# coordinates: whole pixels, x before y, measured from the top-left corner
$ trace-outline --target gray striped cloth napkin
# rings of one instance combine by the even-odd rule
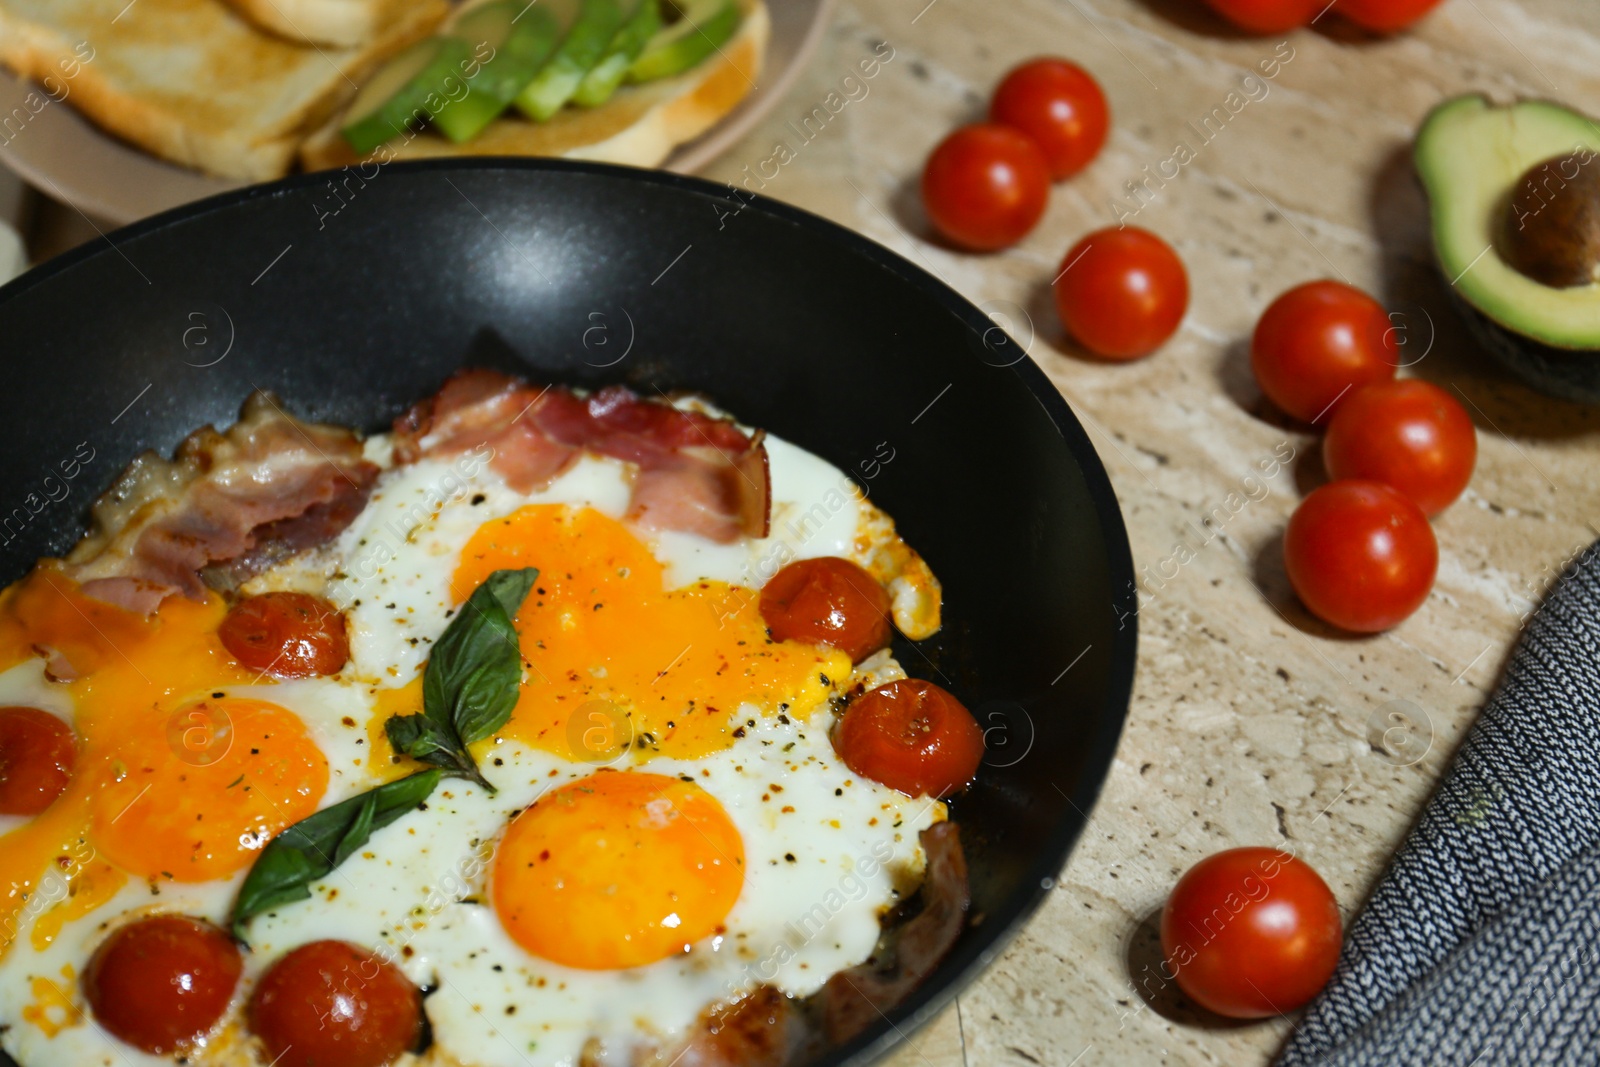
[[[1503,682],[1481,714],[1413,831],[1349,931],[1341,962],[1330,984],[1312,1005],[1278,1060],[1279,1067],[1371,1067],[1414,1064],[1447,1067],[1600,1063],[1600,765],[1600,547],[1598,542],[1583,553],[1549,592],[1514,652]]]

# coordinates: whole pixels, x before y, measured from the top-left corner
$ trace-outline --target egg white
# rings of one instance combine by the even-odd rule
[[[729,1001],[764,983],[801,997],[871,953],[880,933],[880,915],[919,880],[923,861],[916,834],[945,815],[938,801],[905,796],[851,774],[832,750],[826,705],[807,724],[746,705],[744,736],[728,749],[691,761],[628,753],[612,768],[570,761],[511,742],[497,742],[482,766],[497,795],[460,781],[443,782],[425,808],[374,834],[369,844],[299,902],[253,919],[240,1004],[265,966],[296,945],[325,937],[349,940],[384,952],[423,989],[436,1047],[459,1061],[489,1067],[574,1065],[587,1042],[598,1038],[604,1062],[626,1063],[637,1046],[670,1046],[712,1003]],[[486,885],[496,839],[509,818],[550,789],[583,776],[636,766],[652,773],[689,776],[720,802],[744,841],[746,882],[721,935],[652,965],[619,971],[583,971],[540,960],[510,940],[489,904]],[[330,548],[286,564],[262,584],[294,586],[315,571],[346,612],[352,663],[337,677],[230,687],[227,693],[271,701],[297,712],[330,762],[330,781],[323,807],[371,786],[366,733],[376,690],[413,680],[453,612],[449,585],[461,548],[481,525],[532,503],[587,505],[620,520],[630,500],[629,468],[619,461],[587,455],[543,491],[518,494],[477,454],[428,461],[386,471],[366,508]],[[771,535],[720,546],[690,534],[634,531],[665,566],[668,588],[709,578],[757,588],[792,559],[836,555],[857,559],[865,506],[844,473],[796,446],[768,436],[773,492]],[[35,951],[25,929],[0,967],[0,999],[12,1024],[0,1043],[26,1067],[171,1063],[122,1045],[83,1014],[52,1037],[16,1018],[37,976],[52,978],[81,1006],[82,998],[62,968],[81,969],[110,925],[130,911],[156,909],[226,922],[243,872],[231,879],[195,885],[129,883],[102,907],[64,928],[53,944]],[[0,674],[0,701],[32,704],[71,718],[35,661]],[[381,459],[388,446],[379,438],[368,451]],[[882,655],[878,669],[898,670]]]

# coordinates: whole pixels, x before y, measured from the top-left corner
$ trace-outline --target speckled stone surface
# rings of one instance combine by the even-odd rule
[[[1600,6],[1589,0],[1448,0],[1412,34],[1384,41],[1365,37],[1328,17],[1318,29],[1259,39],[1234,35],[1196,0],[845,0],[811,68],[769,119],[706,173],[739,184],[765,173],[765,192],[860,230],[936,274],[1002,320],[1057,384],[1096,442],[1124,509],[1140,579],[1140,656],[1131,716],[1099,806],[1047,905],[985,975],[887,1061],[893,1067],[1266,1063],[1294,1020],[1236,1024],[1199,1015],[1160,976],[1153,918],[1180,872],[1207,853],[1246,843],[1291,847],[1327,877],[1347,917],[1359,907],[1496,679],[1527,611],[1561,566],[1600,533],[1600,411],[1544,398],[1511,380],[1478,351],[1455,317],[1428,248],[1425,204],[1409,163],[1409,138],[1430,106],[1460,91],[1551,97],[1600,115]],[[1480,430],[1480,461],[1471,489],[1435,524],[1442,555],[1437,589],[1419,613],[1388,635],[1354,640],[1329,630],[1298,607],[1282,573],[1278,539],[1295,502],[1323,478],[1316,439],[1267,409],[1247,369],[1247,338],[1258,314],[1281,289],[1317,277],[1340,277],[1380,295],[1404,332],[1409,372],[1457,391]],[[1093,71],[1110,97],[1114,129],[1102,157],[1073,181],[1057,186],[1043,224],[1018,247],[990,257],[958,254],[930,238],[915,191],[924,156],[953,126],[982,117],[991,87],[1013,63],[1043,53],[1066,55]],[[1122,213],[1172,242],[1188,265],[1194,296],[1183,330],[1160,354],[1116,367],[1086,360],[1062,338],[1047,288],[1069,246]],[[32,246],[37,257],[97,236],[74,212],[42,212]],[[806,141],[794,128],[833,92],[837,111]],[[894,51],[868,81],[858,68],[881,41]],[[1196,156],[1171,179],[1169,161],[1182,143]],[[1143,207],[1126,184],[1148,182]]]
[[[1293,1019],[1239,1025],[1202,1017],[1160,979],[1152,920],[1176,876],[1204,854],[1243,843],[1290,846],[1326,876],[1347,916],[1357,909],[1496,679],[1526,612],[1562,563],[1600,534],[1600,411],[1545,399],[1504,376],[1465,335],[1430,259],[1424,201],[1409,163],[1409,138],[1430,106],[1461,90],[1549,97],[1600,113],[1600,8],[1586,0],[1448,0],[1412,35],[1375,41],[1340,25],[1253,40],[1230,33],[1195,0],[843,0],[828,39],[801,83],[767,122],[708,172],[741,183],[784,143],[794,154],[764,191],[858,229],[919,263],[1009,322],[1088,427],[1122,502],[1141,579],[1140,650],[1133,707],[1115,764],[1087,830],[1047,905],[984,977],[889,1062],[897,1067],[1009,1064],[1264,1063],[1283,1042]],[[1298,607],[1283,577],[1278,539],[1295,502],[1323,478],[1316,439],[1266,408],[1247,369],[1247,340],[1256,316],[1282,288],[1317,277],[1340,277],[1380,295],[1405,333],[1409,372],[1458,391],[1480,431],[1480,463],[1470,490],[1436,522],[1442,563],[1435,593],[1418,614],[1388,635],[1357,640],[1331,632]],[[1018,247],[991,257],[958,254],[929,238],[914,184],[928,150],[955,125],[981,117],[992,85],[1015,62],[1047,52],[1083,63],[1105,86],[1113,111],[1113,135],[1092,168],[1055,190],[1045,221]],[[1156,357],[1120,367],[1087,361],[1062,338],[1047,289],[1068,246],[1138,206],[1124,186],[1151,176],[1153,197],[1134,220],[1171,240],[1189,267],[1194,297],[1183,331]],[[791,127],[835,90],[855,96],[807,143]],[[881,40],[894,55],[863,88],[842,83]],[[1182,142],[1197,156],[1168,182],[1160,168]],[[1194,128],[1220,108],[1207,143]]]

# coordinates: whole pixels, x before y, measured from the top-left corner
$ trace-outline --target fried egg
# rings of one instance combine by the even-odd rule
[[[242,1016],[252,983],[286,950],[331,937],[379,950],[423,989],[433,1043],[420,1061],[510,1067],[630,1062],[638,1051],[671,1047],[713,1004],[733,1002],[762,984],[802,997],[873,952],[884,913],[922,877],[918,832],[946,816],[939,801],[908,797],[852,774],[831,748],[832,700],[854,683],[850,658],[830,648],[770,640],[759,613],[759,587],[792,559],[842,555],[878,572],[907,558],[892,526],[841,471],[795,446],[767,437],[773,492],[771,536],[723,544],[628,523],[629,465],[588,454],[541,491],[518,494],[477,454],[387,468],[361,515],[330,545],[279,564],[246,588],[315,590],[345,609],[351,660],[336,676],[276,682],[234,664],[215,638],[224,603],[169,599],[153,619],[138,619],[85,598],[46,566],[0,596],[0,700],[60,715],[85,739],[72,785],[41,817],[0,817],[0,867],[12,889],[0,921],[0,1045],[26,1067],[171,1063],[126,1046],[94,1023],[78,985],[83,966],[111,928],[147,913],[180,913],[225,924],[248,867],[271,836],[318,810],[406,772],[390,751],[382,722],[421,707],[421,676],[433,645],[472,590],[494,569],[535,566],[541,573],[515,620],[526,670],[511,722],[472,751],[494,791],[447,779],[423,807],[382,830],[301,900],[255,917],[234,1010],[190,1063],[265,1064]],[[899,567],[895,618],[907,632],[937,628],[937,585],[925,569]],[[42,654],[55,648],[89,671],[78,681],[50,681]],[[892,678],[899,668],[883,653],[861,669]],[[387,439],[376,437],[367,455],[387,467]]]

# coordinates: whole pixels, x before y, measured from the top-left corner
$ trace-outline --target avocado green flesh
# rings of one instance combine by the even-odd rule
[[[454,143],[463,143],[479,135],[541,71],[577,17],[582,0],[541,0],[531,4],[523,0],[494,0],[468,8],[454,21],[447,34],[465,41],[478,65],[475,73],[466,79],[467,94],[445,106],[433,119],[433,125]]]
[[[608,100],[621,83],[629,68],[662,26],[659,0],[641,0],[636,11],[616,32],[605,55],[596,66],[587,73],[573,95],[573,102],[582,106],[596,107]]]
[[[377,71],[357,95],[349,111],[350,118],[341,132],[354,151],[365,154],[403,133],[408,126],[437,114],[449,100],[444,91],[450,78],[460,78],[463,65],[471,62],[471,49],[462,40],[446,37],[432,37],[419,42],[402,52]]]
[[[604,58],[618,29],[636,13],[640,0],[583,0],[581,12],[563,42],[537,76],[516,97],[512,103],[524,114],[535,121],[547,120],[570,100],[587,74]]]
[[[680,0],[681,18],[657,32],[628,70],[626,77],[631,82],[644,82],[673,76],[696,66],[733,37],[741,21],[741,14],[736,0]]]
[[[1450,101],[1433,110],[1418,133],[1414,158],[1431,204],[1433,237],[1440,266],[1461,297],[1493,321],[1514,332],[1556,348],[1579,350],[1600,349],[1600,283],[1565,289],[1544,286],[1506,264],[1493,243],[1504,221],[1510,192],[1523,174],[1535,165],[1583,149],[1600,154],[1600,125],[1583,115],[1547,101],[1526,101],[1506,107],[1492,106],[1483,96],[1471,95]]]

